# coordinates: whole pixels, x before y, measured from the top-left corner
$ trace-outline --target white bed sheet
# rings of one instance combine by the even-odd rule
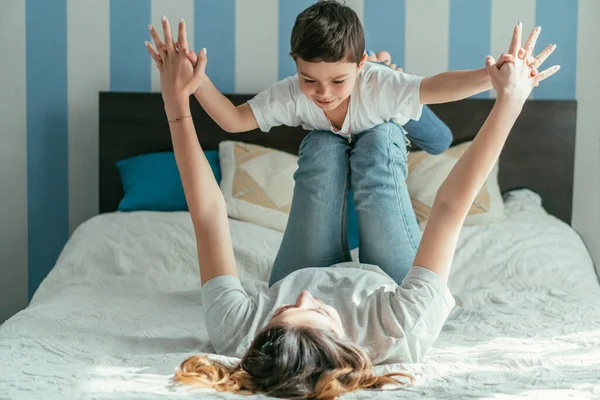
[[[75,230],[54,268],[42,284],[28,307],[0,327],[0,398],[23,399],[99,399],[232,398],[236,395],[174,387],[169,382],[175,367],[189,355],[212,351],[202,320],[200,288],[192,225],[187,213],[146,213],[110,214],[94,217]],[[439,399],[490,398],[600,398],[600,287],[589,256],[578,236],[567,226],[544,212],[535,193],[520,190],[507,197],[505,221],[493,225],[469,227],[463,229],[449,285],[458,302],[441,334],[422,364],[378,366],[377,371],[408,370],[416,375],[416,384],[406,390],[390,392],[356,392],[343,398],[426,398]],[[281,240],[280,233],[243,222],[230,220],[236,258],[244,286],[252,293],[265,288],[269,270]]]

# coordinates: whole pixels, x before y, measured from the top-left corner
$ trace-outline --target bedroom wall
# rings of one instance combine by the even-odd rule
[[[9,39],[0,41],[0,225],[0,322],[24,307],[55,262],[68,237],[79,224],[97,213],[98,205],[98,91],[158,91],[158,76],[143,45],[149,36],[146,26],[150,23],[158,24],[164,13],[174,22],[183,17],[187,23],[192,48],[208,47],[208,72],[222,92],[255,93],[295,71],[289,55],[289,35],[295,16],[314,0],[0,0],[0,37]],[[563,70],[535,91],[534,99],[579,99],[574,225],[587,241],[599,264],[598,243],[594,243],[600,224],[599,142],[593,116],[598,107],[596,92],[600,87],[599,76],[593,71],[600,58],[593,38],[599,37],[600,2],[590,0],[347,0],[364,22],[368,47],[375,50],[388,49],[397,63],[410,73],[428,75],[451,69],[481,67],[486,54],[498,55],[506,50],[513,25],[520,20],[527,32],[537,24],[543,25],[542,44],[557,43],[558,47],[550,62],[561,64]]]

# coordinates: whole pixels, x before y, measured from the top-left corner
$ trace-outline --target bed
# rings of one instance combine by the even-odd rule
[[[100,93],[100,214],[82,224],[72,235],[55,266],[36,292],[29,306],[0,327],[0,398],[95,399],[235,398],[240,396],[174,386],[169,382],[175,367],[190,354],[213,353],[202,319],[200,287],[192,226],[188,212],[114,212],[123,193],[115,162],[128,156],[171,149],[159,94]],[[574,142],[575,101],[533,101],[528,103],[501,157],[499,181],[505,196],[505,218],[500,222],[463,228],[449,285],[457,303],[440,336],[422,363],[378,366],[376,372],[411,371],[416,377],[415,385],[405,390],[389,392],[356,392],[343,397],[348,399],[385,398],[463,399],[468,398],[600,398],[600,287],[590,258],[579,236],[570,228]],[[243,286],[252,294],[264,289],[282,234],[254,224],[230,219],[234,251]],[[269,134],[254,133],[232,136],[219,131],[198,106],[192,109],[204,148],[215,149],[222,139],[243,140],[295,153],[305,131],[285,127]],[[490,100],[470,100],[433,107],[453,130],[456,144],[472,138],[492,105]],[[231,95],[233,102],[243,102],[249,96]],[[228,364],[237,360],[214,355]]]

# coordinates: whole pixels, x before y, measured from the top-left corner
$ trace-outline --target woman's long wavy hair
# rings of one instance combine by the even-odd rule
[[[227,392],[243,394],[261,393],[269,396],[293,399],[305,399],[326,400],[333,399],[345,393],[361,389],[378,389],[387,384],[406,386],[406,379],[399,380],[396,376],[408,378],[412,384],[412,377],[406,373],[392,373],[381,376],[373,375],[371,359],[360,347],[328,331],[313,328],[272,326],[260,331],[238,365],[233,368],[214,362],[203,356],[192,356],[183,362],[173,378],[177,382]]]

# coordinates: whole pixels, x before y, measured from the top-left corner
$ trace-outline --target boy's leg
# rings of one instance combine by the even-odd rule
[[[418,121],[411,120],[404,125],[404,128],[407,132],[407,137],[421,149],[430,154],[440,154],[450,147],[453,137],[449,127],[433,113],[430,108],[424,105],[421,117]],[[376,55],[368,49],[367,53],[369,61],[384,65],[394,70],[402,71],[402,68],[396,68],[396,64],[391,64],[391,56],[389,52],[385,51],[381,51]]]
[[[377,265],[395,281],[400,284],[408,272],[413,262],[421,237],[415,214],[413,210],[406,184],[408,169],[404,134],[398,125],[391,123],[385,123],[360,134],[357,138],[350,156],[351,176],[351,183],[354,194],[354,200],[359,222],[359,236],[360,240],[359,251],[360,262]]]
[[[407,137],[421,149],[430,154],[440,154],[449,148],[453,139],[452,134],[448,126],[433,113],[429,107],[424,106],[419,121],[411,120],[403,126],[407,133]]]
[[[297,269],[309,267],[327,267],[334,264],[351,260],[347,242],[346,211],[349,186],[349,155],[351,148],[346,139],[327,131],[312,131],[302,142],[299,153],[298,168],[294,175],[295,183],[293,198],[286,230],[270,276],[269,287]]]

